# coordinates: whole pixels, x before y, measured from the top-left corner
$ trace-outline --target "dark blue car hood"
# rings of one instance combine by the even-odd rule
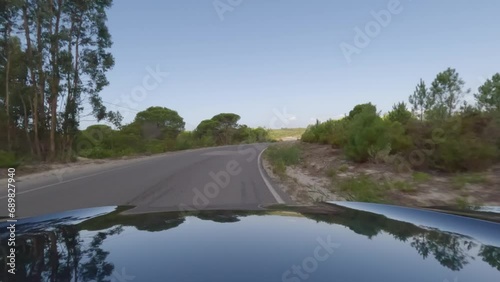
[[[259,281],[398,281],[475,282],[500,281],[500,225],[496,214],[453,211],[441,212],[362,203],[326,203],[313,207],[270,207],[261,211],[214,211],[162,212],[142,214],[130,214],[130,207],[108,207],[75,211],[35,218],[20,220],[16,223],[16,276],[4,271],[3,281]],[[5,255],[8,251],[5,221],[2,225],[1,249]],[[2,267],[7,264],[7,257],[3,255]]]

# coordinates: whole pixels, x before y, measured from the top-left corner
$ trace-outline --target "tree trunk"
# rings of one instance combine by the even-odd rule
[[[47,128],[45,108],[45,73],[43,69],[43,62],[42,29],[42,12],[40,7],[41,3],[39,2],[37,17],[36,18],[36,32],[38,55],[38,59],[37,66],[39,79],[38,84],[39,89],[36,108],[37,110],[37,115],[39,115],[37,127],[41,124],[41,128],[38,128],[37,138],[42,139],[42,159],[45,160],[47,156],[46,155],[46,150],[45,129]]]
[[[47,233],[49,238],[50,243],[49,256],[49,262],[51,270],[49,278],[50,276],[51,281],[57,281],[57,271],[59,267],[59,255],[57,247],[57,236],[55,231],[51,231]]]
[[[71,84],[72,86],[71,73],[71,69],[65,73],[66,77],[66,84],[67,82],[66,88],[67,94],[65,102],[61,101],[61,112],[64,107],[64,111],[62,125],[62,131],[63,137],[62,135],[61,142],[62,150],[65,154],[68,159],[71,155],[71,148],[68,148],[69,138],[69,117],[68,106],[72,98],[72,91]],[[71,59],[72,56],[73,36],[75,21],[73,16],[71,16],[71,22],[68,39],[67,50],[68,55]]]
[[[23,5],[23,23],[25,34],[27,47],[28,67],[30,74],[31,81],[33,89],[33,102],[32,109],[34,132],[34,136],[35,150],[38,158],[40,159],[41,157],[40,144],[38,128],[39,124],[38,113],[38,89],[33,67],[33,53],[31,44],[30,33],[28,23],[27,7]]]
[[[56,145],[55,134],[57,126],[57,105],[59,86],[58,54],[59,52],[59,28],[61,7],[62,1],[58,0],[58,7],[55,13],[56,18],[55,27],[54,33],[52,33],[52,19],[50,26],[50,32],[52,35],[51,44],[52,74],[51,85],[50,83],[51,93],[50,102],[49,104],[51,116],[50,129],[50,160],[54,160],[56,156]],[[49,1],[53,13],[54,6],[53,5],[53,0]]]
[[[9,151],[12,149],[11,132],[10,110],[10,96],[9,91],[10,69],[10,48],[9,44],[10,44],[8,36],[6,36],[7,38],[6,46],[8,46],[6,49],[7,54],[7,58],[5,74],[5,89],[6,91],[5,104],[7,120],[7,147]],[[9,27],[6,28],[9,29]]]
[[[73,152],[73,142],[74,138],[73,131],[74,122],[77,109],[75,108],[78,88],[79,78],[79,63],[80,31],[83,23],[81,19],[83,16],[83,11],[78,18],[80,21],[78,25],[77,33],[75,43],[75,50],[73,71],[73,80],[71,84],[69,80],[70,75],[68,75],[68,94],[66,104],[65,115],[68,121],[65,128],[66,134],[66,140],[67,154],[68,160]],[[74,22],[72,22],[71,27],[74,28]],[[72,50],[70,47],[69,49],[70,55]],[[73,121],[70,124],[69,120]]]
[[[33,145],[32,144],[30,135],[29,130],[29,124],[27,110],[26,104],[22,95],[20,96],[23,107],[24,119],[23,118],[24,130],[26,135],[26,139],[30,148],[31,155],[34,155]]]

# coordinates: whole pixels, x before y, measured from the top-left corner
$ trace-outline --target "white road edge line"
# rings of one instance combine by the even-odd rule
[[[262,168],[263,165],[261,161],[261,157],[264,151],[267,150],[267,146],[264,150],[262,150],[258,156],[258,165],[259,171],[264,182],[271,193],[274,197],[276,201],[280,204],[284,204],[285,203],[283,200],[272,186],[265,175]]]

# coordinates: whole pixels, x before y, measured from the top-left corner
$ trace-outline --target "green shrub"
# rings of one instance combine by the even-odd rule
[[[198,142],[197,142],[199,147],[209,147],[216,146],[216,143],[213,137],[208,135],[200,138]]]
[[[313,126],[308,126],[305,132],[303,133],[301,137],[301,141],[309,143],[313,143],[318,141],[315,139],[315,135],[313,131]]]
[[[473,206],[466,198],[462,197],[458,197],[457,199],[456,197],[456,207],[460,209],[461,210],[471,210]]]
[[[409,182],[403,181],[395,181],[390,184],[391,185],[396,189],[403,192],[415,192],[416,190]]]
[[[363,113],[369,113],[373,115],[377,115],[377,111],[376,106],[371,103],[366,103],[364,104],[359,104],[354,107],[353,110],[350,111],[348,117],[346,117],[350,120],[354,119],[358,114]]]
[[[182,150],[191,149],[194,147],[194,143],[195,139],[192,133],[190,132],[182,132],[177,136],[175,146],[175,150]]]
[[[327,144],[328,140],[328,136],[330,135],[332,130],[331,128],[332,120],[329,120],[325,122],[319,122],[319,120],[318,119],[316,123],[317,124],[308,126],[308,127],[304,133],[301,138],[302,141],[312,143],[316,143]]]
[[[177,147],[177,140],[175,139],[168,138],[164,140],[162,140],[166,151],[175,151]]]
[[[15,152],[9,152],[1,150],[0,151],[0,168],[17,168],[21,163],[16,157],[14,153]]]
[[[386,133],[388,137],[390,144],[391,150],[391,154],[403,154],[413,149],[414,147],[411,137],[407,133],[404,125],[398,122],[384,121],[386,129]]]
[[[429,156],[430,166],[441,170],[450,172],[482,170],[490,166],[497,161],[500,155],[500,151],[496,144],[497,140],[495,136],[495,131],[487,131],[489,121],[480,116],[463,118],[462,116],[456,116],[437,125],[434,127],[442,129],[443,135],[436,147],[435,151]]]
[[[146,151],[146,145],[148,141],[144,140],[140,136],[129,133],[119,132],[115,132],[107,136],[104,139],[98,146],[116,153],[116,156],[121,156],[122,152],[128,152],[132,151],[135,153],[141,153]]]
[[[270,140],[270,131],[264,128],[260,127],[257,128],[250,128],[249,133],[246,139],[241,141],[244,141],[248,143],[266,142]]]
[[[341,172],[347,172],[349,170],[349,166],[346,164],[341,164],[343,165],[339,166],[338,170]]]
[[[283,160],[277,160],[279,161],[272,162],[272,166],[273,172],[274,173],[280,176],[283,176],[285,174],[286,170],[286,165],[285,165]]]
[[[92,147],[94,148],[87,149],[80,152],[80,156],[87,158],[94,159],[100,159],[109,158],[115,156],[111,150],[100,148],[102,147]]]
[[[330,178],[335,179],[337,176],[337,170],[334,168],[330,168],[326,171],[326,175]]]
[[[413,180],[418,183],[421,183],[429,181],[431,178],[429,174],[422,172],[414,172],[412,176]]]
[[[271,161],[275,161],[282,160],[285,166],[295,165],[299,163],[300,159],[300,148],[296,145],[277,145],[273,146],[269,146],[265,153]]]
[[[408,110],[406,105],[403,101],[399,103],[395,104],[390,112],[388,112],[387,117],[388,120],[394,122],[398,122],[402,124],[406,124],[412,117],[412,113]]]
[[[497,148],[491,144],[487,144],[481,140],[469,138],[462,136],[457,139],[446,139],[443,143],[438,146],[436,153],[432,155],[433,166],[442,170],[451,172],[480,170],[489,167],[498,156],[498,148]]]
[[[145,152],[149,154],[156,154],[165,152],[166,150],[164,143],[160,140],[156,139],[151,139],[146,142],[145,148]]]
[[[340,148],[344,146],[346,142],[347,138],[346,134],[346,130],[348,123],[348,119],[342,119],[338,120],[328,120],[322,123],[318,122],[314,125],[308,127],[301,137],[301,141],[311,143],[329,144],[336,148]]]
[[[470,173],[466,174],[459,174],[453,177],[452,181],[455,187],[460,189],[464,187],[465,187],[466,184],[482,184],[488,182],[487,178],[483,175],[476,173]]]
[[[333,148],[342,148],[346,145],[348,138],[347,134],[347,130],[349,123],[347,119],[343,118],[343,119],[332,121],[331,128],[331,130],[327,137],[328,143],[328,144],[332,145]]]
[[[380,184],[374,181],[369,177],[365,175],[354,177],[339,182],[338,185],[341,191],[347,196],[349,200],[356,201],[364,202],[385,203],[385,194],[387,189],[386,185]]]
[[[345,153],[347,157],[357,162],[366,162],[370,157],[371,152],[377,152],[386,148],[390,143],[390,139],[388,135],[388,130],[384,121],[375,113],[369,110],[356,114],[350,123],[347,130],[348,139],[345,148]]]
[[[272,145],[274,146],[269,146],[265,153],[266,158],[270,163],[273,168],[274,172],[280,175],[284,174],[285,170],[286,170],[286,166],[295,165],[300,162],[300,148],[296,145]]]
[[[115,157],[128,156],[134,155],[138,153],[138,152],[135,151],[131,148],[126,148],[121,150],[114,153],[114,155]]]

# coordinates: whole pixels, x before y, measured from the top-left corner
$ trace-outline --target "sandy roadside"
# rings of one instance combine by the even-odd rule
[[[393,184],[393,188],[385,189],[384,202],[405,206],[453,206],[460,202],[468,203],[474,205],[500,206],[500,165],[494,166],[489,170],[479,173],[458,175],[429,171],[425,172],[426,179],[420,181],[414,178],[412,173],[398,173],[390,166],[384,164],[368,163],[361,164],[352,162],[346,159],[341,150],[331,148],[329,145],[311,144],[299,142],[284,142],[277,145],[297,145],[301,150],[301,161],[299,165],[287,167],[285,173],[281,177],[274,173],[271,165],[264,159],[264,166],[268,174],[281,189],[289,194],[296,203],[308,204],[328,200],[338,201],[349,200],[349,196],[339,188],[341,182],[365,176],[370,178],[374,183],[381,184],[389,182]],[[472,175],[474,181],[467,182],[467,175]]]

